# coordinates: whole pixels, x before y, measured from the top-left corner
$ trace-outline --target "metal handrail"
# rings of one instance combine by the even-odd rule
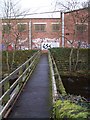
[[[52,55],[52,60],[54,67],[54,72],[55,70],[54,75],[54,76],[57,75],[58,77],[58,79],[61,90],[60,89],[61,94],[66,95],[67,94],[65,90],[64,86],[59,73],[57,66],[54,60],[53,56]]]
[[[62,96],[61,95],[66,95],[67,93],[66,92],[63,84],[59,73],[55,62],[53,57],[50,52],[51,51],[48,51],[49,57],[50,68],[52,80],[52,88],[53,100],[53,104],[58,98],[58,97]],[[60,96],[60,93],[58,93],[57,90],[58,89],[56,83],[56,82],[58,78],[59,83],[61,90],[61,92],[60,90],[61,94]],[[56,80],[55,76],[57,76],[57,78]]]
[[[0,112],[0,119],[4,117],[11,104],[14,100],[16,96],[17,96],[20,91],[22,87],[29,78],[37,63],[39,59],[40,55],[40,51],[39,51],[36,53],[29,59],[27,61],[14,71],[8,76],[1,81],[0,82],[0,87],[1,87],[6,84],[7,84],[8,87],[7,88],[0,98],[0,105],[1,103],[0,107],[2,107],[1,111]],[[10,87],[9,80],[14,76],[12,75],[16,75],[18,72],[18,76],[17,78],[13,83]],[[26,67],[26,68],[23,72],[23,68]],[[6,103],[3,103],[4,102]]]
[[[57,101],[58,95],[56,84],[54,73],[53,65],[51,57],[51,55],[50,51],[48,51],[49,61],[50,70],[52,82],[52,91],[53,103],[55,103],[56,99]]]
[[[14,71],[10,74],[8,74],[10,75],[6,77],[1,81],[0,82],[0,86],[2,84],[3,85],[5,81],[6,81],[12,77],[16,72],[17,74],[19,70],[23,67],[30,61],[32,60],[37,53],[36,52],[33,56],[24,63]]]

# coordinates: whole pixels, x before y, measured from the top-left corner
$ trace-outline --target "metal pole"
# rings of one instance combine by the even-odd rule
[[[61,12],[61,16],[62,26],[62,47],[64,47],[64,12]]]
[[[31,37],[32,33],[31,26],[31,21],[29,21],[29,49],[32,49],[32,41],[31,43],[32,35]]]
[[[1,62],[0,69],[0,82],[2,79],[2,49],[1,47],[0,54],[0,64]],[[0,46],[2,46],[2,19],[0,17]],[[0,86],[0,98],[2,95],[2,83]],[[2,101],[0,101],[0,113],[1,111],[3,106],[2,105]],[[2,113],[0,116],[0,120],[2,119]]]

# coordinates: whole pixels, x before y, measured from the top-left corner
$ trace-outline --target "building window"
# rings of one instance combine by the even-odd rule
[[[52,23],[52,31],[59,31],[60,29],[60,24],[58,23]]]
[[[18,30],[19,32],[23,32],[26,31],[26,24],[19,23],[18,26]]]
[[[3,34],[6,34],[4,33],[9,34],[11,30],[11,24],[10,24],[6,23],[8,24],[3,24]]]
[[[85,24],[76,24],[75,28],[76,26],[76,31],[80,33],[82,33],[86,31],[87,31],[87,25]]]
[[[38,32],[45,32],[46,24],[35,24],[35,31]]]

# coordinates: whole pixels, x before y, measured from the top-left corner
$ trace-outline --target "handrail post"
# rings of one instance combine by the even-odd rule
[[[3,86],[2,84],[2,94],[5,93],[9,88],[10,90],[10,84],[9,79],[7,82],[6,80]],[[10,98],[10,94],[8,94],[3,98],[2,102],[2,106],[6,104]]]
[[[39,51],[36,53],[29,59],[18,68],[8,76],[1,81],[0,82],[0,89],[2,92],[0,95],[1,95],[0,98],[0,119],[1,119],[7,116],[8,114],[8,112],[10,112],[12,108],[12,107],[20,94],[22,90],[29,78],[37,64],[40,56],[40,51]],[[15,78],[15,80],[11,85],[10,81],[14,76]]]
[[[31,59],[26,65],[26,70],[28,68],[31,62]],[[30,71],[30,68],[29,68],[26,74],[26,78],[27,77]]]
[[[19,83],[19,90],[21,88],[23,83],[22,80],[19,80],[18,85]],[[19,73],[19,75],[18,78],[21,74],[22,76],[23,70],[23,68],[20,68]],[[21,79],[22,79],[22,78],[21,77]]]

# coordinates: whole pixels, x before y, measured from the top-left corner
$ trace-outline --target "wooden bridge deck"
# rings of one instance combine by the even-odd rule
[[[49,99],[50,95],[49,94],[49,67],[48,58],[47,54],[42,54],[40,58],[40,60],[36,68],[23,90],[23,91],[19,97],[8,117],[9,118],[49,118],[50,114],[50,110]]]

